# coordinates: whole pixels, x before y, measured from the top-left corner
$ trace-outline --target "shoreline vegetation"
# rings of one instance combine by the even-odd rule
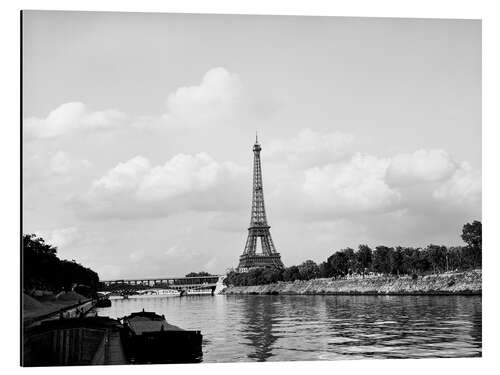
[[[23,248],[22,303],[22,319],[26,322],[45,316],[69,309],[96,298],[99,281],[98,274],[92,270],[73,261],[61,259],[57,255],[57,247],[50,245],[42,238],[34,234],[24,234],[23,239]]]
[[[286,268],[253,268],[245,272],[230,271],[223,282],[227,287],[226,294],[481,294],[482,238],[482,224],[478,221],[465,224],[462,228],[461,238],[466,245],[449,247],[431,244],[424,248],[378,246],[373,249],[366,245],[359,245],[358,249],[346,248],[334,252],[324,261],[318,264],[311,260],[307,260],[298,266],[294,265]]]
[[[482,270],[476,270],[426,275],[416,278],[409,276],[383,276],[355,277],[344,279],[320,278],[308,280],[296,280],[292,282],[279,281],[271,284],[246,286],[228,286],[222,293],[228,295],[482,295]]]

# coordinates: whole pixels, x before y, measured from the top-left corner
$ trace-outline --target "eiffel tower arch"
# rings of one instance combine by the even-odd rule
[[[280,255],[276,250],[270,232],[270,227],[267,222],[264,200],[261,165],[260,154],[261,148],[257,136],[253,148],[254,157],[253,168],[253,188],[250,227],[248,229],[248,236],[244,250],[239,260],[238,271],[243,272],[247,271],[252,268],[262,267],[277,268],[284,268]],[[258,241],[260,241],[262,252],[258,254],[257,249]]]

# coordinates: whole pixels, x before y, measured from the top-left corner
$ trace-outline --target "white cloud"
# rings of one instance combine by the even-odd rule
[[[151,169],[151,165],[148,159],[141,156],[137,156],[123,163],[120,163],[112,169],[104,176],[93,183],[92,191],[100,191],[110,193],[129,191],[134,191],[138,186],[142,179]]]
[[[205,153],[201,153],[194,155],[179,154],[175,156],[162,166],[153,167],[142,181],[138,189],[137,193],[140,198],[146,200],[154,200],[172,198],[183,194],[187,192],[201,192],[210,189],[238,172],[238,168],[234,164],[228,163],[218,163]]]
[[[115,128],[121,126],[125,121],[127,116],[121,112],[111,109],[99,111],[90,111],[85,104],[78,102],[71,102],[63,104],[54,110],[50,112],[46,118],[31,117],[24,119],[24,134],[27,139],[45,139],[58,137],[72,132],[84,130],[94,130]]]
[[[23,181],[28,185],[35,182],[56,182],[54,183],[68,182],[71,178],[73,172],[77,172],[82,169],[88,169],[92,164],[87,160],[78,160],[65,151],[59,150],[58,151],[45,153],[34,153],[30,155],[25,155],[23,162]]]
[[[450,204],[459,206],[466,205],[473,205],[480,208],[482,188],[481,175],[479,171],[474,171],[468,163],[464,162],[460,166],[450,178],[433,191],[433,196],[436,200]]]
[[[43,238],[44,238],[45,242],[51,245],[55,246],[59,248],[63,248],[72,244],[81,238],[81,234],[78,228],[74,226],[70,227],[60,228],[47,231],[40,230],[35,233]]]
[[[434,182],[443,180],[449,178],[457,168],[458,164],[454,161],[448,153],[443,150],[419,150],[412,153],[396,155],[392,158],[387,171],[387,180],[391,185],[398,186],[410,185],[423,182]]]
[[[354,139],[353,135],[338,132],[322,133],[307,128],[301,130],[297,136],[288,140],[276,140],[271,142],[266,152],[268,158],[272,160],[286,161],[290,166],[297,167],[309,167],[332,163],[353,153]]]
[[[393,208],[399,201],[401,197],[399,192],[388,185],[385,181],[385,173],[390,160],[357,153],[348,162],[340,162],[312,168],[305,171],[305,178],[302,189],[311,207],[319,213],[334,215],[370,212],[374,212]]]
[[[210,69],[204,76],[200,84],[196,86],[182,87],[178,88],[175,92],[169,95],[166,101],[167,112],[163,117],[168,121],[178,121],[189,124],[196,124],[230,116],[237,112],[242,103],[243,87],[238,75],[229,72],[221,67]]]
[[[59,151],[50,157],[49,162],[49,167],[51,171],[55,174],[63,174],[67,173],[70,169],[71,165],[71,161],[67,153],[66,153],[62,151]]]
[[[351,158],[320,166],[314,167],[301,171],[294,171],[289,178],[281,180],[271,192],[269,198],[275,205],[273,211],[284,217],[295,217],[302,221],[338,219],[346,216],[381,213],[397,209],[401,201],[401,193],[396,189],[388,185],[385,180],[386,170],[390,162],[388,158],[380,158],[366,154],[356,153]]]
[[[134,217],[165,216],[183,210],[218,211],[231,210],[247,200],[238,199],[243,189],[241,185],[245,182],[246,170],[232,163],[220,163],[216,161],[206,153],[201,153],[193,155],[178,154],[161,166],[152,166],[148,159],[138,156],[119,164],[93,183],[89,192],[71,203],[76,204],[75,208],[92,217],[108,217],[125,218]]]

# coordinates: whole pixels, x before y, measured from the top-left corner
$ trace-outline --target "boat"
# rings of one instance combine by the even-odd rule
[[[159,315],[153,312],[148,312],[143,310],[140,312],[136,312],[122,318],[124,330],[123,339],[126,355],[129,362],[139,364],[153,363],[157,364],[162,363],[193,363],[200,362],[202,357],[202,335],[200,331],[194,330],[185,330],[167,322],[164,315]]]
[[[107,297],[102,297],[104,298],[99,298],[96,303],[96,307],[104,308],[109,307],[111,307],[112,304],[110,299]]]
[[[203,289],[199,288],[201,289],[187,289],[186,291],[186,295],[213,295],[213,293],[212,289]]]
[[[140,290],[135,293],[137,294],[130,294],[129,297],[130,299],[143,298],[156,298],[173,297],[177,297],[181,295],[181,292],[173,289],[148,289],[144,290]]]

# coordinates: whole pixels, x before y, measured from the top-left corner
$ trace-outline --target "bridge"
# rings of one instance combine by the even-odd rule
[[[103,291],[111,291],[125,293],[132,291],[143,289],[154,288],[174,289],[176,290],[185,291],[188,289],[211,289],[213,293],[217,286],[221,286],[224,276],[220,275],[214,275],[210,276],[182,277],[143,278],[139,279],[128,279],[106,280],[101,281],[100,290]]]

